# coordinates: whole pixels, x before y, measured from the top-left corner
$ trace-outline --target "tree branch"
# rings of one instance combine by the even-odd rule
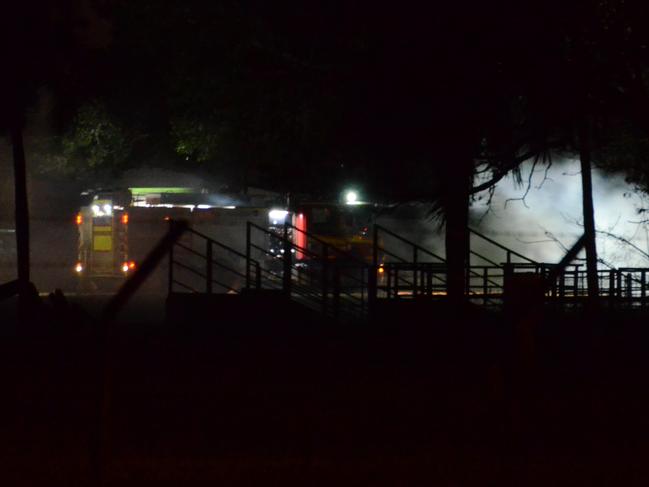
[[[475,187],[471,188],[470,194],[474,194],[488,189],[493,186],[507,175],[510,171],[514,169],[522,163],[533,157],[539,153],[536,151],[529,151],[521,156],[520,156],[513,159],[508,165],[497,172],[490,180]]]

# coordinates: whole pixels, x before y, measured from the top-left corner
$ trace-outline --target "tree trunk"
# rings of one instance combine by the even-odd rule
[[[18,279],[21,292],[24,292],[30,280],[29,224],[29,219],[26,174],[26,165],[22,133],[22,130],[18,125],[11,130],[11,136],[13,152],[14,168],[15,192],[15,220],[16,238]]]
[[[447,290],[449,299],[452,303],[459,304],[463,303],[466,297],[466,282],[469,248],[469,240],[470,236],[468,226],[470,192],[472,183],[473,163],[469,161],[458,161],[458,165],[454,169],[454,177],[458,178],[456,182],[449,182],[448,186],[450,190],[445,196],[445,205],[446,229],[445,240],[447,267]]]
[[[579,127],[579,141],[582,182],[582,191],[584,230],[586,254],[588,293],[588,297],[591,302],[595,302],[599,294],[599,288],[597,270],[597,261],[596,238],[593,200],[592,191],[591,156],[590,149],[590,136],[587,123],[586,121],[581,121]]]

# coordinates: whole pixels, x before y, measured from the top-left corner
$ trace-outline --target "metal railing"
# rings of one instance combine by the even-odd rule
[[[481,241],[488,243],[492,247],[494,247],[500,251],[504,252],[504,263],[509,264],[515,263],[514,258],[518,259],[524,263],[535,265],[539,263],[503,245],[475,230],[469,227],[470,236],[475,236]],[[495,266],[503,265],[503,259],[494,258],[496,261],[500,261],[500,264],[494,262],[494,259],[490,259],[474,251],[470,251],[471,256],[476,257],[492,265],[497,265]]]
[[[246,240],[246,255],[249,263],[254,261],[259,262],[259,288],[280,290],[292,299],[325,315],[338,320],[362,320],[367,316],[369,309],[369,296],[372,285],[371,266],[363,262],[348,252],[335,246],[310,233],[285,223],[282,235],[248,221]],[[293,236],[302,233],[308,243],[306,248],[295,243]],[[249,264],[246,270],[247,282],[251,283],[252,271]]]
[[[444,258],[382,226],[375,224],[373,228],[373,266],[379,274],[377,286],[377,298],[395,298],[438,294],[441,290],[446,288],[446,263]],[[389,240],[391,244],[385,244]],[[399,246],[399,250],[394,248]]]
[[[374,265],[383,265],[384,274],[378,287],[378,297],[389,298],[402,298],[426,296],[446,296],[446,259],[380,225],[374,225],[373,258]],[[502,266],[475,251],[470,253],[489,265],[470,266],[466,273],[466,291],[472,300],[480,300],[484,305],[489,305],[493,295],[498,296],[502,293],[504,272]],[[393,249],[395,242],[400,247],[401,253]],[[514,254],[517,253],[494,242],[498,246]],[[393,245],[385,244],[389,238]]]
[[[169,261],[168,292],[214,293],[239,293],[244,286],[249,287],[251,282],[253,286],[260,288],[261,270],[259,263],[252,259],[248,259],[246,255],[193,229],[188,228],[182,238],[173,245],[169,252]],[[249,282],[245,273],[248,268],[253,272],[253,280]]]
[[[424,297],[430,298],[446,296],[446,262],[441,256],[378,225],[374,227],[372,263],[365,262],[349,252],[308,232],[286,223],[281,234],[248,221],[245,254],[188,227],[169,249],[169,292],[216,293],[238,293],[244,290],[275,290],[308,307],[337,320],[361,320],[367,317],[375,299],[404,299]],[[467,270],[467,296],[470,301],[488,306],[499,306],[504,302],[506,282],[509,276],[522,273],[536,275],[546,281],[545,302],[563,306],[578,305],[588,297],[586,270],[582,264],[572,264],[560,269],[554,264],[536,262],[472,230],[473,234],[502,250],[505,262],[499,262],[472,251],[473,256],[482,260],[481,264],[472,264]],[[620,307],[644,307],[649,305],[649,268],[599,269],[598,276],[601,301]],[[387,237],[398,243],[400,253],[384,244]],[[307,241],[308,245],[300,246],[296,241]],[[305,239],[293,238],[301,234]]]

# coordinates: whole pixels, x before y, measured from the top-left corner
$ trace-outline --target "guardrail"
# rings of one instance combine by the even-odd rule
[[[383,283],[378,286],[378,296],[386,298],[401,298],[423,296],[444,296],[446,292],[446,259],[380,225],[376,224],[374,228],[373,243],[373,260],[375,267],[381,260],[384,270]],[[466,292],[473,300],[479,299],[485,304],[489,306],[492,293],[483,291],[487,289],[503,289],[503,266],[472,250],[471,254],[489,265],[470,266],[466,273]],[[516,255],[521,255],[494,242],[478,233],[473,233]],[[395,242],[403,249],[400,253],[393,249]],[[392,245],[385,243],[390,238]]]
[[[275,290],[288,295],[291,299],[337,320],[361,320],[367,317],[375,299],[442,298],[446,296],[446,262],[441,256],[378,225],[373,229],[372,263],[367,263],[345,249],[341,249],[317,236],[286,223],[280,234],[248,221],[245,254],[188,227],[169,249],[169,292],[222,293],[238,293],[244,290]],[[581,264],[561,265],[537,262],[501,245],[471,229],[472,234],[499,248],[506,262],[499,263],[476,252],[471,254],[484,262],[468,266],[466,292],[470,301],[488,306],[500,306],[503,302],[508,276],[519,273],[538,275],[546,282],[545,302],[569,306],[580,303],[588,296],[586,270]],[[613,306],[649,306],[649,268],[599,269],[598,276],[601,300]],[[384,244],[387,237],[399,245],[400,253]],[[295,241],[308,242],[301,247]],[[295,239],[300,234],[306,238]]]
[[[364,319],[369,311],[369,298],[372,292],[372,267],[361,261],[350,253],[288,223],[284,225],[283,234],[276,233],[248,221],[246,240],[246,255],[249,262],[260,261],[259,272],[261,276],[259,287],[263,289],[274,289],[283,291],[290,298],[337,320],[355,320]],[[300,232],[309,242],[307,247],[297,245],[291,236]],[[246,270],[247,282],[251,282],[252,272],[249,265]]]
[[[246,255],[193,229],[187,228],[182,238],[174,243],[169,252],[169,266],[168,289],[169,293],[176,292],[211,293],[239,293],[244,286],[250,287],[251,282],[253,286],[259,289],[261,280],[261,269],[258,261],[248,259]],[[254,274],[250,283],[247,278],[246,269],[251,269]]]

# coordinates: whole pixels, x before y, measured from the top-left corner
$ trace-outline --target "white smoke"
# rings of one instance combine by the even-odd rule
[[[489,206],[487,192],[480,194],[472,206],[472,227],[504,245],[540,262],[558,262],[583,232],[581,176],[579,160],[567,159],[555,163],[550,167],[538,165],[531,174],[533,163],[527,163],[522,166],[523,186],[516,185],[511,176],[501,181],[496,187]],[[640,209],[647,208],[647,197],[626,182],[623,175],[613,175],[594,168],[593,173],[593,189],[598,255],[605,262],[616,267],[649,267],[648,226]]]

